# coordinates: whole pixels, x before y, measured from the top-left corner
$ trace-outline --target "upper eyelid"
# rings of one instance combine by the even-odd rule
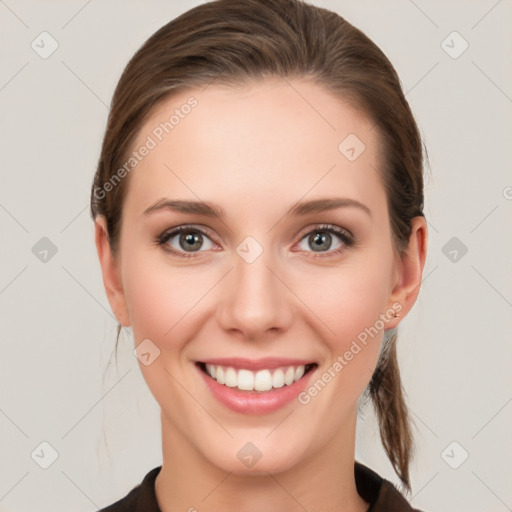
[[[315,230],[320,231],[324,230],[325,231],[333,232],[338,235],[345,234],[353,238],[351,231],[346,228],[341,226],[337,226],[333,224],[325,223],[319,223],[308,227],[301,231],[298,236],[301,236],[301,239],[306,235]]]
[[[212,231],[208,228],[204,226],[200,225],[189,224],[185,224],[164,230],[160,236],[161,237],[167,236],[171,238],[180,234],[180,231],[193,231],[195,230],[208,237],[214,241],[213,237],[210,234]]]

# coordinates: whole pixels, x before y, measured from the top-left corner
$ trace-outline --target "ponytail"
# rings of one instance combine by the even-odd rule
[[[399,370],[396,349],[397,333],[393,330],[385,332],[382,351],[375,371],[369,384],[369,394],[377,414],[381,440],[386,453],[394,469],[406,490],[410,492],[409,464],[413,449],[413,439],[411,425],[408,410],[406,406]]]

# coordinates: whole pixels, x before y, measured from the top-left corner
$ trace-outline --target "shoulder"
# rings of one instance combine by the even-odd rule
[[[155,486],[154,486],[156,477],[160,471],[161,466],[159,466],[147,473],[142,482],[136,486],[124,497],[112,504],[98,511],[99,512],[160,512],[156,499]]]
[[[366,466],[356,462],[355,465],[355,475],[357,490],[361,497],[371,505],[367,512],[422,512],[412,507],[392,482],[388,481]]]

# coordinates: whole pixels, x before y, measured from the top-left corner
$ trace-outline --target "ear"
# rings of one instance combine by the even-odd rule
[[[95,242],[103,277],[103,281],[107,297],[110,304],[111,308],[119,323],[125,327],[130,326],[130,320],[121,281],[119,267],[119,263],[112,253],[109,240],[105,217],[101,215],[95,219]]]
[[[427,227],[425,217],[419,216],[412,219],[412,228],[408,245],[404,253],[400,255],[397,254],[397,261],[395,273],[395,283],[389,299],[389,306],[396,311],[397,317],[393,318],[387,325],[386,329],[391,329],[397,326],[400,322],[408,313],[415,303],[420,289],[427,251]]]

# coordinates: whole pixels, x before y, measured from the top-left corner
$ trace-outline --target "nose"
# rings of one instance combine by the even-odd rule
[[[269,251],[264,250],[254,261],[245,258],[236,253],[232,256],[234,267],[225,280],[221,301],[217,310],[218,320],[222,328],[227,332],[236,333],[251,341],[256,341],[268,337],[270,333],[275,334],[285,332],[292,323],[293,307],[292,301],[293,295],[286,285],[286,279],[276,260]]]

